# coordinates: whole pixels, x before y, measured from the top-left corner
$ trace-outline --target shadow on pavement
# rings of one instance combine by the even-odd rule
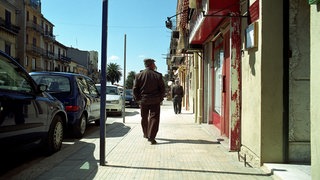
[[[261,173],[249,173],[245,172],[227,171],[216,171],[212,170],[194,169],[187,169],[169,168],[158,168],[134,166],[118,165],[112,165],[110,164],[106,166],[109,167],[118,168],[131,169],[135,169],[148,170],[167,171],[186,172],[204,173],[221,174],[226,174],[231,175],[229,174],[238,175],[257,177],[268,177],[273,175],[273,172],[269,173],[259,174]]]
[[[162,141],[166,141],[164,142],[158,142],[158,144],[172,144],[176,143],[193,144],[220,144],[220,141],[212,141],[202,140],[198,139],[200,140],[184,139],[174,139],[160,138],[156,138],[156,140]]]
[[[106,127],[106,137],[122,137],[128,133],[131,129],[130,127],[123,124],[123,123],[114,122],[111,124],[107,124]]]

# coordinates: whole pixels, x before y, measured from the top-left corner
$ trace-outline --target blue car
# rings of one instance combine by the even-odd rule
[[[47,92],[61,101],[64,105],[67,113],[68,119],[68,128],[71,132],[76,138],[82,138],[89,122],[94,121],[98,126],[100,122],[100,95],[92,79],[84,75],[74,73],[58,72],[31,72],[30,75],[37,83],[44,84],[48,86]]]
[[[45,92],[47,86],[43,84],[36,84],[24,68],[11,57],[0,50],[0,138],[1,150],[8,148],[8,150],[17,149],[23,146],[35,143],[39,143],[45,147],[49,155],[60,150],[61,148],[64,135],[64,130],[66,126],[67,116],[62,103],[57,99]]]

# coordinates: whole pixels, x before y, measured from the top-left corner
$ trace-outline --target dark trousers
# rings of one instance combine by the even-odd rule
[[[156,136],[159,128],[160,112],[160,102],[159,104],[155,104],[147,105],[142,104],[140,105],[141,117],[141,124],[144,135],[144,137],[146,137],[150,139],[154,139]]]
[[[181,109],[182,99],[180,98],[174,98],[173,101],[174,110],[175,114],[181,113]]]

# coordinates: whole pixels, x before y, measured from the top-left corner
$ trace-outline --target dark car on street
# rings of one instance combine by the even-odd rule
[[[64,105],[67,113],[68,119],[67,127],[71,132],[74,137],[78,138],[82,138],[89,122],[94,121],[98,126],[100,117],[100,95],[92,79],[84,75],[74,73],[60,72],[31,72],[30,74],[37,83],[44,84],[48,86],[47,92],[61,101]]]
[[[133,96],[133,90],[131,89],[126,89],[125,92],[125,105],[128,107],[139,107],[139,105],[135,100]]]
[[[0,138],[1,150],[7,149],[18,149],[22,146],[35,143],[38,143],[42,145],[46,148],[48,154],[49,154],[59,151],[61,148],[64,135],[64,130],[67,120],[67,116],[62,103],[57,99],[45,92],[47,86],[43,84],[37,84],[30,76],[23,67],[12,58],[0,50]]]

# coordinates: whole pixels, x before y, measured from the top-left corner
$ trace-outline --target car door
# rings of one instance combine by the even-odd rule
[[[45,130],[45,126],[47,122],[47,107],[45,101],[37,101],[36,91],[36,86],[31,79],[27,73],[23,69],[10,59],[1,55],[0,58],[0,104],[0,139],[4,140],[8,138],[15,137],[18,139],[31,139],[27,136],[32,136],[37,137],[37,135]]]
[[[91,109],[91,113],[92,117],[90,118],[95,119],[101,118],[100,117],[100,95],[96,87],[94,82],[90,79],[87,79],[87,83],[89,91],[89,95],[92,102]]]

